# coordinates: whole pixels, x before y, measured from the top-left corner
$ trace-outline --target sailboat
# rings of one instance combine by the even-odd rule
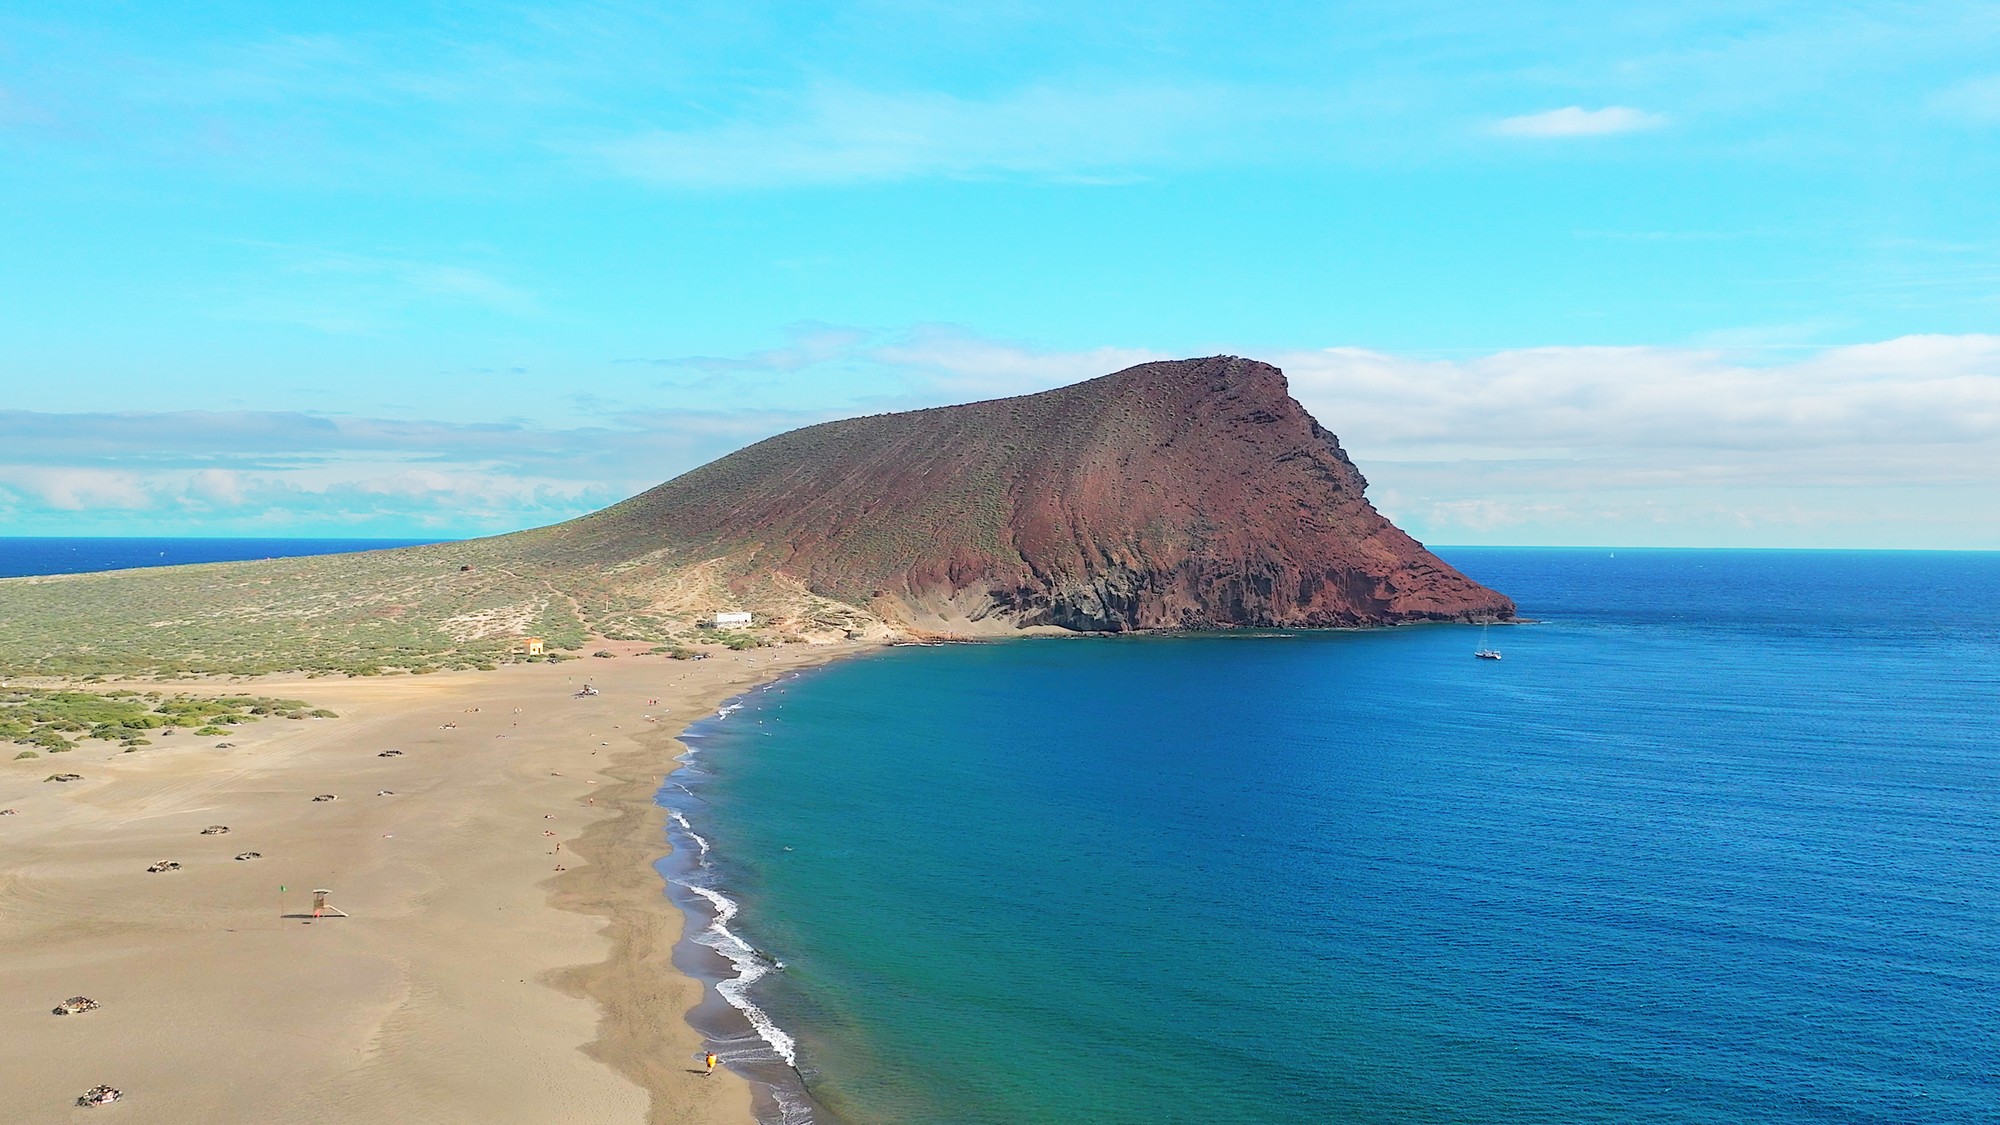
[[[1479,659],[1497,661],[1502,659],[1502,653],[1487,646],[1486,636],[1490,623],[1483,621],[1480,646],[1475,652],[1475,657]]]

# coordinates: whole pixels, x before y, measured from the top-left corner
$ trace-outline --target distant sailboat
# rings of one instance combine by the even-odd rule
[[[1490,623],[1482,623],[1482,630],[1480,646],[1475,652],[1475,657],[1479,659],[1498,661],[1502,658],[1502,653],[1487,646],[1486,636]]]

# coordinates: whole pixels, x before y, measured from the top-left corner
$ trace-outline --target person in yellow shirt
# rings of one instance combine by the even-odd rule
[[[708,1052],[705,1056],[706,1071],[704,1076],[712,1075],[718,1061],[717,1056],[712,1052]]]

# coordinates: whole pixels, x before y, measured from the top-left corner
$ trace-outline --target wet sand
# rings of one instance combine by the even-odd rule
[[[672,968],[682,920],[651,865],[665,850],[664,813],[651,801],[678,748],[672,736],[731,696],[779,674],[857,651],[849,645],[769,649],[688,663],[635,655],[381,680],[277,678],[197,688],[294,697],[340,712],[337,720],[262,720],[215,739],[180,733],[128,755],[99,742],[29,761],[1,761],[0,860],[0,1099],[9,1121],[253,1122],[516,1121],[750,1122],[750,1085],[727,1071],[700,1077],[701,1038],[684,1022],[703,986]],[[74,1098],[102,1082],[125,1096],[111,1109],[76,1109]],[[99,1000],[100,1010],[56,1018],[49,1009],[77,993]],[[302,918],[320,886],[349,918]],[[158,859],[181,863],[178,871],[146,873]],[[59,771],[84,775],[68,784],[42,780]],[[586,680],[601,694],[574,698]]]

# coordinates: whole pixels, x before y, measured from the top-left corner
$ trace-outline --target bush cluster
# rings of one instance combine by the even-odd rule
[[[151,744],[146,733],[191,728],[200,736],[225,734],[228,727],[272,716],[297,719],[336,717],[334,711],[312,708],[302,701],[245,695],[206,696],[178,693],[123,691],[95,692],[68,690],[0,689],[0,740],[58,753],[73,749],[79,740],[94,739],[118,743],[129,749]]]

